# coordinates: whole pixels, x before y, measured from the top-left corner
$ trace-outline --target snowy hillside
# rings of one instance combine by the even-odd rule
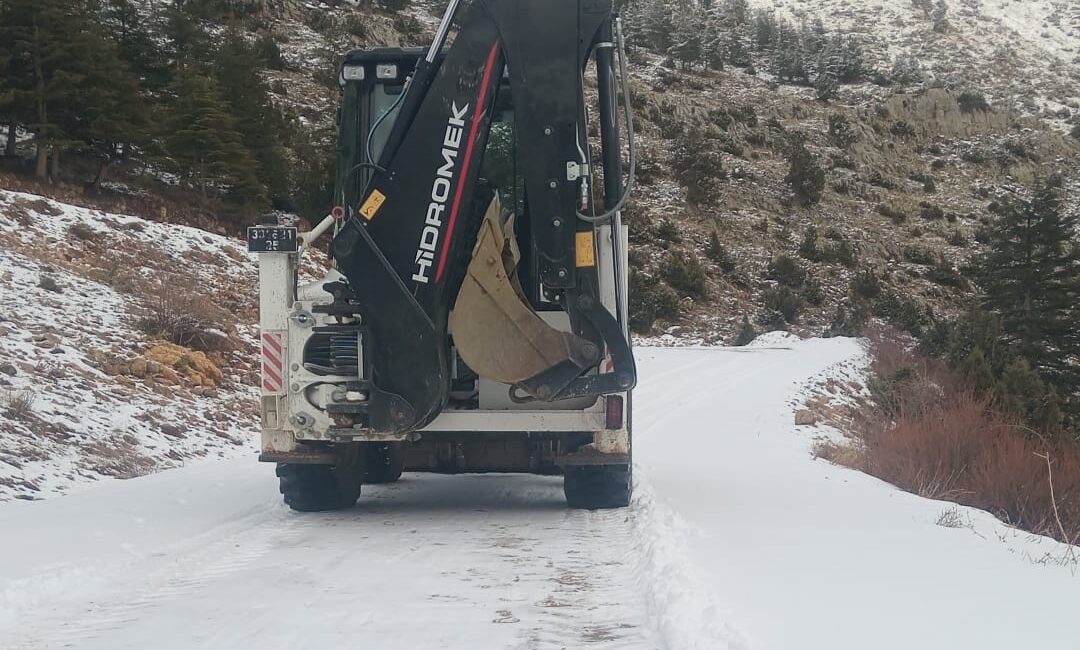
[[[1026,108],[1037,115],[1044,110],[1053,113],[1080,105],[1080,6],[1066,0],[960,0],[946,3],[943,18],[948,24],[942,33],[935,33],[932,12],[927,13],[910,0],[869,0],[853,3],[842,0],[771,0],[754,4],[773,9],[793,19],[823,18],[831,29],[869,37],[867,43],[875,57],[886,64],[897,56],[911,56],[943,83],[981,88],[996,100],[1009,103],[1019,110]]]
[[[397,484],[367,488],[356,510],[315,516],[292,513],[279,503],[272,470],[248,457],[206,463],[129,481],[106,483],[61,499],[0,506],[0,637],[10,649],[77,647],[85,649],[310,647],[447,648],[732,650],[997,649],[1069,647],[1076,635],[1074,604],[1080,577],[1044,559],[1064,555],[1064,546],[1011,530],[988,515],[905,494],[875,479],[810,458],[811,438],[828,432],[794,425],[794,412],[811,386],[827,378],[854,379],[864,361],[860,343],[849,339],[799,341],[774,334],[744,349],[638,349],[642,381],[635,395],[636,500],[628,511],[587,512],[566,510],[558,477],[407,475]]]
[[[0,190],[0,451],[0,502],[13,497],[30,499],[66,492],[78,485],[107,476],[126,478],[205,457],[230,457],[250,452],[257,428],[250,348],[255,270],[241,242],[189,228],[73,207],[35,196]],[[168,334],[179,336],[183,346],[167,339]]]

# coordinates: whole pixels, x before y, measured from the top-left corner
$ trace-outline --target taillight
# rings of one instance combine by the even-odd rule
[[[606,397],[606,428],[610,430],[617,430],[623,428],[623,397],[620,395],[610,395]]]

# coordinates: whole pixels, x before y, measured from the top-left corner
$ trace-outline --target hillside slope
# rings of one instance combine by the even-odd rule
[[[256,379],[252,373],[255,268],[241,242],[196,229],[70,206],[37,196],[0,190],[0,369],[0,501],[14,498],[32,499],[64,492],[103,477],[129,478],[207,457],[225,458],[252,453],[258,425]]]
[[[631,75],[639,143],[639,185],[625,216],[631,227],[635,330],[642,335],[683,341],[728,342],[743,323],[759,332],[783,328],[802,334],[857,332],[864,321],[873,317],[915,332],[966,307],[977,292],[977,267],[1000,196],[1025,192],[1054,173],[1063,175],[1067,209],[1077,211],[1080,174],[1080,10],[1066,0],[977,0],[765,1],[627,0],[619,3],[631,44]],[[189,19],[207,33],[209,50],[235,37],[250,44],[276,116],[293,196],[278,196],[282,206],[302,206],[308,220],[325,213],[331,200],[339,62],[350,48],[426,45],[446,3],[436,0],[353,1],[247,0],[241,3],[207,0],[193,9]],[[214,204],[185,184],[173,161],[135,152],[134,159],[117,163],[101,196],[82,196],[82,187],[34,186],[34,191],[154,218],[164,206],[190,224],[235,232],[254,217],[256,205],[236,206],[222,191],[220,224],[214,224]],[[161,3],[133,0],[164,41],[170,38]],[[816,88],[840,63],[836,89]],[[25,168],[32,156],[32,146],[20,138],[19,156]],[[79,159],[65,161],[76,176]]]
[[[758,330],[784,328],[817,335],[839,322],[841,331],[855,331],[852,321],[875,317],[917,332],[934,318],[962,310],[977,292],[977,267],[996,202],[1056,173],[1063,175],[1066,198],[1080,192],[1080,140],[1069,133],[1080,119],[1080,79],[1075,12],[1063,3],[966,2],[950,10],[949,28],[938,34],[928,16],[909,1],[752,3],[761,13],[721,20],[721,43],[740,42],[747,60],[717,70],[685,63],[656,49],[648,38],[656,29],[648,8],[673,5],[659,0],[637,0],[627,28],[647,41],[634,55],[635,107],[642,136],[640,190],[628,213],[641,294],[647,297],[639,330],[648,331],[650,323],[678,337],[704,341],[729,340],[745,316]],[[792,30],[850,47],[851,79],[838,84],[834,96],[819,100],[814,59],[804,60],[808,80],[785,78],[776,39],[791,38]],[[808,184],[818,175],[820,196],[802,198],[791,173],[797,168]],[[1065,200],[1066,210],[1077,211],[1077,202]]]

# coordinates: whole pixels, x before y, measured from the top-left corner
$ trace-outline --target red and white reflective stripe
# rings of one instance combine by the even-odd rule
[[[262,388],[264,394],[282,394],[284,390],[285,367],[284,362],[284,334],[280,332],[263,332],[262,337]]]

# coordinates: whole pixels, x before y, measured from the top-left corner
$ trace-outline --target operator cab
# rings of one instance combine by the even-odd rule
[[[388,138],[399,108],[406,86],[425,50],[418,47],[404,48],[382,48],[350,51],[345,57],[339,76],[339,83],[343,94],[339,120],[337,175],[334,200],[345,207],[358,205]],[[517,172],[513,114],[507,78],[505,74],[496,101],[495,110],[481,174],[482,180],[498,190],[503,205],[516,206],[519,212],[524,208],[523,180]]]

